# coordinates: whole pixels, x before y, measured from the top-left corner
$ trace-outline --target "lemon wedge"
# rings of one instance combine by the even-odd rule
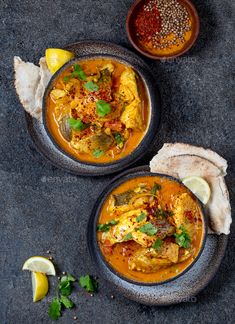
[[[55,276],[56,274],[54,266],[52,262],[46,258],[44,257],[38,256],[34,256],[26,260],[23,266],[22,270],[27,270],[31,271],[38,272],[48,275],[52,275]]]
[[[191,177],[187,177],[182,180],[183,184],[190,189],[203,204],[207,204],[207,203],[209,200],[211,195],[211,191],[208,183],[202,178],[198,176],[189,176]]]
[[[46,275],[42,273],[38,272],[32,272],[32,283],[33,297],[33,301],[36,302],[44,298],[46,295],[48,291],[48,280]]]
[[[58,69],[62,67],[63,65],[74,57],[74,54],[66,50],[54,48],[48,48],[45,53],[46,57],[46,62],[49,69],[51,73],[55,73]]]

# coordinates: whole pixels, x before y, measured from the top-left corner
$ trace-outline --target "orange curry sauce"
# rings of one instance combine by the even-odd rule
[[[61,149],[77,159],[85,162],[98,164],[101,163],[110,163],[114,161],[123,158],[131,153],[139,144],[143,138],[148,127],[149,113],[149,103],[144,84],[137,73],[135,71],[139,95],[141,100],[143,126],[143,130],[131,130],[130,136],[119,153],[115,149],[102,156],[98,159],[91,154],[80,152],[71,146],[70,144],[62,135],[59,128],[59,124],[55,116],[55,109],[56,105],[50,97],[47,98],[47,124],[52,136]],[[114,66],[114,71],[112,75],[113,84],[112,87],[112,92],[116,92],[119,86],[119,82],[121,74],[127,66],[115,60],[105,59],[94,59],[78,61],[79,64],[87,75],[93,74],[97,73],[97,68],[107,63],[112,63]],[[71,67],[68,67],[65,71],[58,76],[54,82],[54,88],[63,89],[63,78],[71,72]]]
[[[122,276],[137,282],[151,283],[164,281],[177,276],[189,266],[198,255],[202,246],[205,233],[205,227],[203,221],[202,212],[200,206],[198,206],[197,222],[195,222],[196,231],[191,243],[194,249],[194,253],[190,258],[183,262],[172,265],[166,268],[162,268],[153,273],[146,273],[139,271],[133,271],[128,268],[128,259],[140,246],[139,244],[133,241],[124,242],[115,244],[111,249],[101,242],[102,232],[97,232],[97,240],[102,253],[107,262]],[[110,202],[110,196],[114,194],[119,194],[137,187],[141,183],[145,183],[148,185],[153,186],[155,182],[161,185],[160,200],[162,206],[167,204],[170,208],[172,204],[172,197],[176,197],[180,194],[185,193],[189,193],[192,197],[192,194],[184,186],[177,182],[167,178],[154,176],[149,176],[145,177],[141,177],[129,180],[113,190],[103,205],[98,222],[102,224],[108,222],[113,219],[119,219],[115,216],[115,212],[111,214],[108,210]]]

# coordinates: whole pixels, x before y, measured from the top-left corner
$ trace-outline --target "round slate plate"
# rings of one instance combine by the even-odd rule
[[[152,108],[151,119],[146,136],[134,151],[128,157],[123,159],[123,162],[104,165],[98,165],[83,163],[63,153],[53,142],[47,132],[43,123],[31,117],[29,114],[25,113],[28,131],[39,152],[45,157],[54,165],[73,174],[87,176],[99,176],[112,173],[117,172],[126,168],[143,156],[154,139],[160,120],[160,96],[153,76],[149,67],[140,57],[128,50],[118,45],[106,42],[96,41],[83,41],[65,46],[66,49],[74,53],[77,58],[92,55],[110,56],[132,65],[142,77],[148,88],[148,91],[150,95],[150,104]]]
[[[154,286],[149,286],[131,283],[124,280],[118,276],[106,266],[100,254],[101,253],[96,253],[96,246],[94,243],[93,230],[94,217],[95,213],[92,213],[88,223],[87,234],[88,247],[92,260],[96,264],[101,275],[104,279],[126,297],[142,304],[151,305],[162,306],[180,303],[182,302],[193,301],[194,296],[197,294],[211,281],[219,267],[225,252],[228,237],[225,235],[208,235],[204,249],[202,253],[194,265],[182,276],[172,281]],[[148,166],[142,166],[127,171],[114,178],[111,184],[115,181],[126,175],[133,173],[145,171],[150,171]],[[105,188],[104,192],[97,201],[94,208],[96,208],[106,190]]]

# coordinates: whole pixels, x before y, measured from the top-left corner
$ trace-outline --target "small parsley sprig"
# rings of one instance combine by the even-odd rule
[[[74,287],[74,283],[78,280],[70,274],[67,275],[62,277],[59,282],[57,288],[57,295],[52,301],[49,306],[48,313],[49,317],[53,320],[58,320],[62,315],[62,311],[65,309],[70,309],[74,307],[74,303],[73,302],[68,296],[70,296],[72,292]],[[90,293],[96,292],[98,288],[98,284],[97,282],[93,277],[89,275],[87,275],[79,277],[79,282],[80,286]]]
[[[73,301],[68,298],[68,296],[72,293],[73,287],[73,283],[77,280],[70,274],[66,275],[68,276],[63,276],[60,280],[57,289],[57,297],[54,298],[51,303],[49,307],[48,313],[49,317],[53,320],[57,320],[62,314],[62,312],[63,308],[67,309],[71,309],[74,305]]]

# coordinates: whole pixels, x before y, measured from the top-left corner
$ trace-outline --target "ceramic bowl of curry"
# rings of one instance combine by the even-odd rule
[[[43,101],[43,122],[48,135],[56,147],[64,154],[77,162],[93,169],[94,173],[105,174],[121,170],[143,156],[156,134],[160,119],[160,101],[151,72],[132,63],[111,55],[89,55],[76,58],[67,63],[53,76],[46,89]]]
[[[174,280],[185,274],[194,264],[198,259],[204,247],[207,233],[206,220],[202,205],[189,189],[184,186],[180,181],[165,175],[141,171],[127,174],[117,179],[107,187],[98,200],[93,210],[88,226],[88,247],[93,260],[100,270],[101,274],[112,283],[117,282],[116,286],[125,287],[126,282],[142,286],[156,286]]]
[[[200,23],[197,11],[193,4],[190,0],[136,0],[129,10],[126,21],[126,29],[129,40],[135,49],[147,57],[154,59],[171,59],[179,56],[185,53],[194,45],[199,33]]]

